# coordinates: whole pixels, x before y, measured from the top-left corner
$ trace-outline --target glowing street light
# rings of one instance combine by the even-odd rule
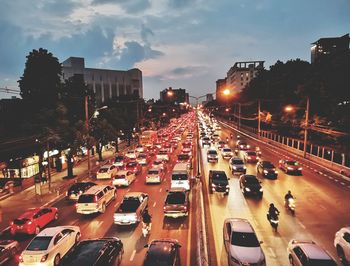
[[[289,105],[287,106],[286,106],[284,110],[287,112],[291,112],[294,111],[295,108],[293,106]]]
[[[223,89],[223,95],[227,96],[231,94],[230,90],[229,89],[225,89],[224,91]]]
[[[171,90],[168,90],[167,93],[168,96],[173,96],[174,94],[175,93]]]

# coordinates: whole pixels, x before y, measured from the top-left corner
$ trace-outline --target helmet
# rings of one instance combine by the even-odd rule
[[[272,203],[271,202],[270,207],[274,207],[274,204]]]
[[[292,191],[288,190],[288,194],[291,194],[291,192]]]

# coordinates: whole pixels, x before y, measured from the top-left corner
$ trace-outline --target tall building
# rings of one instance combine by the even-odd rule
[[[100,105],[110,99],[124,95],[137,95],[141,98],[143,98],[143,91],[142,72],[138,69],[131,69],[126,71],[118,70],[87,68],[85,66],[84,58],[76,57],[70,57],[62,63],[62,79],[65,80],[77,74],[84,75],[84,80],[88,87],[94,91],[97,104]]]
[[[189,103],[189,94],[185,92],[187,91],[184,89],[180,89],[182,88],[177,89],[173,89],[170,87],[160,92],[160,101],[164,103],[168,103],[179,104],[184,102]]]
[[[222,100],[222,92],[226,89],[227,85],[227,78],[223,78],[225,79],[218,79],[216,82],[216,99],[221,102]]]
[[[247,61],[245,62],[236,62],[230,69],[227,73],[226,84],[227,88],[231,90],[231,93],[237,93],[241,91],[251,80],[257,76],[258,72],[264,69],[264,61]]]
[[[313,43],[312,42],[311,51],[311,63],[314,63],[321,59],[323,55],[332,55],[349,51],[349,34],[346,34],[340,37],[322,38],[321,38],[317,41]]]

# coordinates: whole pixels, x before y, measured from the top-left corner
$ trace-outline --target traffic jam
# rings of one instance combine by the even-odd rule
[[[0,264],[9,265],[171,265],[185,265],[190,247],[186,246],[189,234],[190,196],[196,125],[195,120],[195,113],[191,112],[173,121],[168,126],[157,131],[147,130],[141,136],[138,144],[120,153],[100,166],[93,179],[75,183],[66,190],[65,199],[51,206],[29,209],[11,222],[9,231],[0,242],[1,253]],[[142,248],[132,249],[130,243],[138,243],[142,241]],[[171,232],[173,226],[176,230]]]

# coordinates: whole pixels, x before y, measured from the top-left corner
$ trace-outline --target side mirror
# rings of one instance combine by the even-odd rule
[[[260,245],[261,244],[265,243],[263,241],[259,241]]]
[[[149,244],[145,244],[144,247],[144,248],[148,248],[149,246]]]
[[[169,192],[169,189],[166,189],[166,192]]]

